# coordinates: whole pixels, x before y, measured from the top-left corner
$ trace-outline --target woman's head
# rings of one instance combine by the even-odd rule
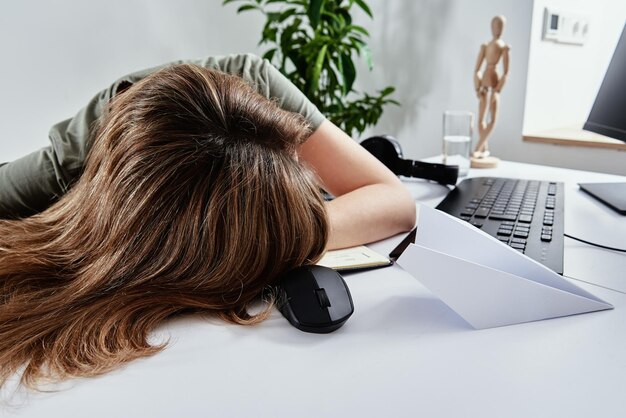
[[[142,289],[169,280],[179,293],[190,280],[190,297],[198,297],[204,307],[215,293],[220,301],[215,306],[221,313],[242,308],[285,269],[317,259],[324,250],[327,232],[323,203],[310,175],[294,158],[296,147],[305,140],[310,132],[302,116],[284,111],[254,91],[241,78],[191,65],[181,65],[165,69],[141,81],[114,99],[97,132],[81,183],[72,195],[90,196],[89,205],[83,201],[80,205],[89,219],[97,218],[104,237],[97,239],[99,249],[104,241],[111,244],[109,258],[118,258],[126,268],[143,272]],[[122,277],[122,273],[110,272],[122,283],[131,283],[135,277]],[[119,253],[126,246],[126,254]]]
[[[168,67],[144,79],[115,97],[97,126],[84,172],[72,189],[47,211],[24,220],[0,222],[0,283],[5,299],[0,305],[0,366],[11,372],[26,363],[24,379],[27,383],[42,376],[92,375],[112,369],[122,363],[156,351],[147,343],[147,333],[165,318],[177,313],[191,311],[209,312],[236,323],[258,323],[268,311],[251,318],[246,309],[280,274],[301,264],[314,262],[323,254],[328,234],[328,225],[323,202],[310,173],[295,160],[296,147],[311,133],[303,117],[284,111],[252,90],[242,79],[192,65]]]

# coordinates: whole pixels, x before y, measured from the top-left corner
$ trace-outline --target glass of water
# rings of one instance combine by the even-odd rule
[[[473,128],[473,113],[468,111],[445,111],[443,117],[443,163],[447,165],[459,165],[459,176],[467,176],[470,165],[470,153]]]

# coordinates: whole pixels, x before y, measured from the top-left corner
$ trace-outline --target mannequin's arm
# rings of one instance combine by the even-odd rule
[[[485,57],[486,44],[482,44],[478,55],[474,71],[474,84],[476,92],[478,92],[479,91],[482,79],[481,73],[480,68],[481,70],[482,63]]]
[[[510,47],[511,46],[507,45],[504,47],[503,54],[503,73],[496,88],[497,93],[498,92],[502,92],[501,91],[505,84],[507,80],[509,72],[509,68],[510,60],[509,55]]]

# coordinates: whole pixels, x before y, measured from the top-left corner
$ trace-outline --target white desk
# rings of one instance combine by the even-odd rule
[[[258,327],[233,326],[197,318],[178,319],[162,327],[157,336],[170,336],[171,343],[164,352],[98,378],[70,382],[67,389],[53,394],[30,394],[28,399],[13,399],[22,405],[9,414],[5,408],[0,414],[23,417],[340,417],[555,417],[626,416],[626,293],[626,259],[626,255],[598,249],[565,239],[565,274],[606,287],[577,282],[584,288],[615,305],[614,310],[479,331],[474,330],[398,266],[345,276],[355,301],[355,313],[342,329],[329,335],[305,334],[291,327],[278,312]],[[566,233],[613,246],[626,247],[626,217],[621,217],[577,190],[576,181],[626,181],[621,177],[504,162],[500,168],[470,174],[547,179],[566,181]],[[417,180],[406,182],[415,197],[433,206],[447,193],[442,186]],[[403,237],[396,237],[371,246],[385,254]]]

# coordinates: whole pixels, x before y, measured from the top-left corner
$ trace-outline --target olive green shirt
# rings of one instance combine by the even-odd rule
[[[190,63],[240,76],[253,86],[259,93],[270,99],[274,99],[283,109],[302,114],[309,122],[314,130],[323,122],[324,117],[314,105],[283,75],[267,61],[251,54],[243,54],[174,62],[133,73],[119,79],[108,88],[100,92],[82,109],[72,118],[54,125],[49,132],[50,145],[13,162],[0,164],[0,219],[24,217],[42,211],[66,192],[81,174],[84,162],[90,147],[90,130],[111,98],[119,91],[140,80],[153,72],[170,65],[185,63]]]

